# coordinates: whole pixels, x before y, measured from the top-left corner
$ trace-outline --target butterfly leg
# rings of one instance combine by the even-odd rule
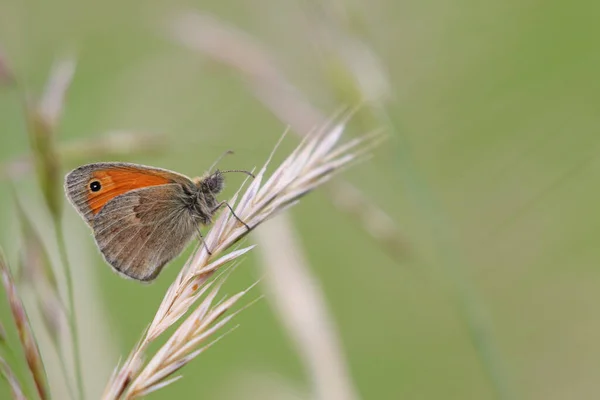
[[[208,246],[205,241],[204,237],[201,232],[199,228],[200,227],[196,227],[199,238],[199,239],[202,243],[204,247],[205,247],[207,252],[209,256],[212,256],[212,253],[208,247]]]
[[[248,231],[252,230],[251,229],[247,224],[236,215],[233,209],[230,204],[226,201],[221,201],[213,210],[213,212],[215,212],[219,209],[225,206],[229,209],[232,214],[239,222],[245,226]]]

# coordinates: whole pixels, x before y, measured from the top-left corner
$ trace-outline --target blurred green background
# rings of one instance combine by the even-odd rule
[[[54,60],[64,54],[76,54],[77,68],[59,130],[59,143],[98,137],[109,130],[126,129],[167,134],[167,143],[159,152],[126,154],[119,159],[167,168],[192,176],[199,175],[227,148],[237,152],[222,162],[224,168],[250,168],[261,165],[285,127],[248,90],[236,73],[173,42],[166,33],[170,16],[189,9],[212,14],[265,43],[295,85],[328,115],[345,101],[318,44],[314,21],[337,30],[340,24],[370,47],[388,73],[390,95],[382,103],[390,120],[378,120],[393,137],[374,153],[374,157],[342,174],[395,220],[410,253],[402,262],[391,257],[352,219],[338,210],[320,190],[308,197],[290,212],[311,268],[320,281],[340,337],[352,377],[363,399],[492,399],[498,394],[477,352],[478,335],[466,328],[469,315],[479,315],[489,329],[486,336],[497,353],[491,362],[510,391],[507,398],[554,399],[599,398],[600,319],[597,306],[600,301],[600,223],[598,179],[600,175],[600,58],[597,2],[525,1],[330,1],[150,1],[0,0],[0,44],[21,84],[32,94],[41,92]],[[121,279],[100,259],[87,226],[65,202],[64,222],[69,242],[81,322],[86,385],[97,398],[115,365],[135,343],[185,259],[183,254],[150,286]],[[268,301],[260,301],[235,318],[242,326],[183,370],[184,378],[150,398],[279,398],[274,387],[290,387],[302,394],[310,392],[310,379]],[[0,162],[5,163],[29,152],[19,88],[0,88]],[[0,182],[0,241],[13,265],[18,258],[18,227],[7,181]],[[57,261],[47,215],[33,175],[25,175],[15,186]],[[243,289],[260,277],[259,258],[251,253],[226,283],[227,294]],[[230,195],[243,178],[232,175],[226,195]],[[295,145],[297,137],[289,135],[279,157]],[[10,318],[3,300],[0,317],[9,326]],[[5,383],[0,381],[0,398],[9,395]]]

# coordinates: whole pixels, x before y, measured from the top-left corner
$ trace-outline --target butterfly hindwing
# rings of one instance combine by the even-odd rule
[[[120,195],[107,202],[102,209],[94,218],[93,225],[94,235],[98,246],[107,262],[119,272],[131,278],[144,281],[152,280],[158,275],[165,264],[181,253],[196,232],[197,224],[182,199],[184,195],[182,186],[178,184],[167,184],[134,190]]]

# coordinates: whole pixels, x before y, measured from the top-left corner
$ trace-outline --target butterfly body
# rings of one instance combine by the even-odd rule
[[[130,278],[142,281],[152,281],[166,264],[182,252],[198,230],[199,225],[209,225],[215,213],[223,203],[218,202],[216,197],[224,188],[224,177],[220,171],[195,179],[167,170],[135,164],[110,162],[84,165],[70,172],[65,179],[65,191],[70,201],[92,229],[97,244],[106,261],[118,272]]]

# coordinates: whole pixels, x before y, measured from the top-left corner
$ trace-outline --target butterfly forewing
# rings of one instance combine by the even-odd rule
[[[114,198],[121,195],[140,188],[151,187],[173,183],[178,183],[182,185],[194,185],[189,178],[171,171],[129,163],[97,163],[82,166],[70,172],[65,179],[65,190],[69,199],[79,213],[83,216],[87,223],[93,226],[94,217]]]

